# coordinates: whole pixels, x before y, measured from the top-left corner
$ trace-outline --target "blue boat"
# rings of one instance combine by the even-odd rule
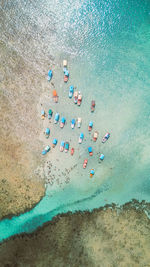
[[[46,153],[50,151],[50,146],[46,146],[44,150],[42,151],[42,155],[48,154]]]
[[[74,91],[74,86],[70,86],[69,91],[69,98],[72,98]]]
[[[55,147],[57,144],[57,139],[55,138],[54,137],[52,146]]]
[[[71,128],[74,129],[76,121],[77,120],[73,119],[71,121]]]
[[[93,176],[94,174],[95,173],[93,169],[92,168],[90,172]]]
[[[65,75],[65,76],[69,77],[69,71],[66,69],[64,73]]]
[[[95,173],[94,169],[91,169],[90,174],[91,179]]]
[[[52,117],[53,111],[50,109],[49,108],[48,115],[48,119],[51,119]]]
[[[101,161],[104,159],[104,154],[101,154],[99,158]]]
[[[84,138],[84,134],[82,132],[79,137],[79,144],[81,144]]]
[[[51,80],[53,75],[52,70],[49,70],[48,73],[48,81],[50,81]]]
[[[63,69],[64,75],[67,70],[67,67],[64,67]]]
[[[46,137],[48,138],[50,134],[50,129],[48,128],[46,128],[45,133]]]
[[[57,113],[55,114],[54,123],[56,124],[59,120],[59,113]]]
[[[69,142],[66,142],[65,145],[65,152],[68,152],[69,148]]]
[[[63,128],[65,124],[66,120],[64,117],[62,117],[60,123],[60,128]]]
[[[90,156],[92,156],[93,155],[93,151],[92,147],[88,147],[88,151]]]

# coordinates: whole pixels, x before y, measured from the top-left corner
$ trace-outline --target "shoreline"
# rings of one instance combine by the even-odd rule
[[[33,233],[24,233],[13,236],[0,243],[0,260],[1,266],[6,266],[6,264],[13,266],[19,262],[22,266],[26,266],[29,261],[31,265],[36,266],[58,266],[70,266],[70,256],[72,260],[71,266],[95,266],[101,267],[98,262],[103,262],[103,266],[149,266],[150,257],[149,254],[150,242],[147,237],[150,235],[150,221],[144,212],[144,206],[147,206],[150,212],[150,203],[146,203],[145,201],[139,202],[134,200],[118,207],[114,204],[99,208],[92,211],[78,211],[74,213],[70,212],[63,214],[59,214],[53,218],[51,222],[46,222],[42,227],[38,227]]]
[[[29,233],[25,232],[18,234],[16,234],[10,237],[5,239],[2,241],[0,241],[0,244],[4,244],[3,243],[8,241],[9,240],[17,238],[17,237],[30,236],[34,235],[46,227],[50,225],[55,225],[61,218],[71,216],[75,214],[78,214],[82,215],[86,214],[88,215],[96,212],[100,212],[104,211],[104,212],[110,209],[110,210],[115,211],[119,214],[119,212],[124,211],[122,210],[127,211],[131,209],[135,210],[138,212],[144,212],[145,215],[149,220],[150,222],[150,219],[146,213],[145,214],[145,210],[147,213],[147,209],[149,214],[150,214],[150,203],[143,200],[141,202],[137,201],[139,200],[133,199],[131,201],[124,203],[126,204],[120,205],[120,206],[114,203],[108,204],[107,204],[104,206],[97,208],[95,208],[89,211],[90,210],[80,211],[82,210],[77,210],[73,212],[69,211],[65,213],[59,213],[52,218],[51,220],[44,223],[40,226],[37,227],[33,232]],[[12,217],[17,217],[24,213],[20,213],[20,214],[14,216]],[[33,207],[34,208],[42,199]],[[27,211],[27,212],[31,210],[32,208],[28,210]],[[6,218],[3,218],[0,222],[4,219]],[[6,219],[9,219],[7,216]],[[11,216],[10,220],[12,218]]]

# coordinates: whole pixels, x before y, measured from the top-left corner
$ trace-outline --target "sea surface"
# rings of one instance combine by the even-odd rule
[[[11,219],[5,219],[0,222],[0,241],[15,234],[23,232],[30,232],[53,218],[56,214],[79,210],[89,210],[113,203],[120,205],[133,199],[150,201],[150,92],[150,1],[132,0],[125,1],[119,0],[84,0],[51,0],[23,1],[15,0],[13,1],[0,1],[0,11],[3,17],[3,21],[0,28],[1,38],[9,47],[16,50],[35,71],[35,76],[38,72],[47,74],[45,67],[45,61],[49,61],[51,65],[55,61],[54,76],[54,82],[60,97],[58,107],[53,106],[54,111],[66,116],[68,123],[60,134],[60,127],[55,126],[52,137],[71,139],[72,144],[76,148],[74,157],[59,152],[59,146],[55,152],[48,155],[53,164],[61,167],[77,166],[70,174],[70,183],[59,186],[48,185],[46,195],[40,203],[30,211]],[[80,108],[74,105],[68,97],[68,89],[71,84],[75,85],[83,94],[83,102]],[[91,138],[86,128],[90,119],[94,124],[94,130],[98,130],[99,138],[94,145]],[[68,66],[70,73],[69,83],[65,86],[63,82],[62,61],[65,57],[68,61]],[[83,121],[81,130],[77,129],[71,130],[69,122],[73,117],[81,116]],[[107,143],[102,144],[101,139],[108,130],[111,136]],[[96,102],[95,113],[90,114],[90,103],[93,98]],[[83,144],[78,145],[78,138],[81,131],[86,135]],[[91,144],[95,152],[92,158],[88,157],[87,148]],[[99,164],[98,157],[100,152],[105,155],[104,163]],[[89,160],[86,171],[82,167],[83,161],[87,156]],[[93,179],[88,178],[91,167],[96,170]],[[40,101],[44,102],[46,108],[46,99],[42,95]],[[39,104],[37,102],[37,108],[40,114]],[[60,162],[55,163],[57,156]]]

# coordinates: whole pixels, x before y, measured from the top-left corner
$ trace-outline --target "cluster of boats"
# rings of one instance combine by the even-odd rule
[[[69,99],[73,98],[73,102],[79,106],[81,105],[82,101],[82,95],[80,91],[74,90],[76,89],[72,84],[69,88]],[[64,117],[63,116],[60,120],[60,116],[57,112],[54,117],[54,123],[56,124],[60,121],[60,128],[64,128],[64,127],[66,123],[66,118]],[[69,72],[67,68],[67,60],[64,60],[63,62],[64,82],[67,83],[69,78]],[[65,152],[66,154],[69,150],[70,145],[69,142],[61,141],[60,146],[60,152]],[[71,121],[71,128],[74,129],[76,124],[78,128],[80,128],[82,123],[82,119],[81,118],[77,118],[77,120],[73,118]],[[57,90],[53,90],[53,99],[56,104],[58,101],[58,95],[56,91]],[[94,143],[95,141],[96,143],[99,134],[98,131],[94,131],[93,135],[92,135]],[[109,139],[110,135],[111,134],[107,132],[102,139],[102,143],[104,143]],[[83,142],[84,138],[84,134],[80,133],[78,141],[79,145]],[[48,152],[49,152],[51,148],[50,146],[46,146],[44,150],[42,151],[42,155],[44,155]],[[52,70],[48,70],[48,81],[51,81],[53,75]],[[91,112],[94,112],[95,108],[95,100],[91,100]],[[53,112],[50,108],[48,111],[48,119],[51,120],[53,115]],[[91,132],[93,128],[93,123],[91,120],[88,125],[88,131]],[[50,135],[50,129],[46,127],[45,134],[45,135],[47,139]],[[88,149],[89,156],[93,156],[93,150],[91,146],[89,146]],[[53,148],[57,145],[58,141],[55,137],[52,142],[52,146]],[[83,168],[85,169],[87,165],[89,159],[85,159],[83,163]],[[42,110],[41,113],[41,118],[44,119],[46,115],[44,110]],[[99,157],[99,161],[103,161],[104,157],[103,153]],[[90,177],[93,177],[94,173],[94,169],[91,169],[90,173]],[[71,148],[70,153],[72,156],[74,153],[74,148]]]
[[[70,100],[73,96],[73,99],[74,103],[78,105],[79,107],[81,105],[82,101],[82,95],[80,91],[74,91],[74,87],[72,84],[69,88],[69,96]]]

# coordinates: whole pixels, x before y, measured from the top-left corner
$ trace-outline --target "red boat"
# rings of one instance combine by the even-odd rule
[[[88,161],[88,159],[85,159],[83,165],[84,170],[85,169],[87,165]]]
[[[71,152],[70,152],[72,156],[74,153],[74,148],[71,148]]]
[[[91,102],[91,112],[94,112],[95,108],[95,101],[93,99]]]

